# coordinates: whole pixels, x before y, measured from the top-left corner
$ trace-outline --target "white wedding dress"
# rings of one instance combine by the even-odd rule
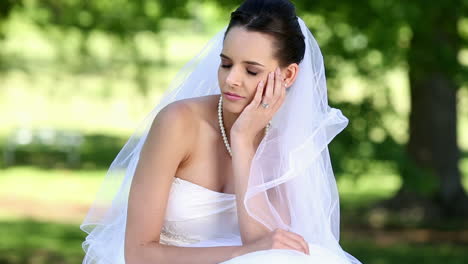
[[[176,177],[171,188],[166,213],[165,221],[161,232],[160,243],[173,246],[196,247],[230,246],[241,245],[241,241],[237,217],[235,195],[217,192],[208,189],[188,181]],[[222,263],[229,264],[241,264],[258,263],[281,264],[285,263],[298,264],[348,264],[348,260],[335,255],[327,249],[318,245],[309,244],[310,252],[310,256],[293,250],[267,250],[255,252],[234,258]]]
[[[325,69],[320,49],[312,34],[302,19],[298,18],[305,44],[304,58],[299,64],[299,72],[281,107],[272,119],[270,132],[261,142],[252,160],[244,202],[248,214],[270,229],[281,227],[299,233],[309,242],[310,256],[293,250],[264,250],[243,255],[224,262],[230,264],[267,263],[350,264],[360,264],[359,260],[346,253],[339,244],[339,197],[327,144],[348,125],[348,120],[339,109],[331,108],[328,103]],[[86,253],[83,264],[124,264],[125,237],[130,190],[141,153],[155,118],[162,109],[173,102],[190,98],[221,94],[217,71],[220,64],[219,55],[223,47],[226,28],[219,32],[193,60],[186,64],[171,83],[167,92],[134,132],[112,163],[93,204],[80,227],[88,235],[82,245]],[[241,245],[235,195],[216,192],[187,181],[175,179],[171,190],[165,219],[160,238],[161,243],[175,246],[198,247],[233,246]],[[288,224],[282,220],[282,212],[289,212]]]

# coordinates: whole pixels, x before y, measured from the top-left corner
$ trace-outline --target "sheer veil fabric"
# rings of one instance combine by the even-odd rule
[[[262,141],[253,158],[249,178],[248,187],[244,203],[250,216],[270,229],[282,228],[300,234],[311,244],[325,248],[330,252],[349,263],[361,263],[341,249],[339,242],[339,198],[328,150],[329,142],[348,125],[348,121],[338,109],[332,108],[328,105],[326,80],[323,59],[319,46],[302,19],[298,18],[306,45],[304,60],[299,65],[299,75],[290,89],[282,106],[273,119],[269,134]],[[89,234],[83,244],[86,255],[83,261],[84,264],[124,263],[124,242],[129,190],[142,147],[152,122],[159,111],[170,103],[183,99],[209,95],[220,94],[217,73],[225,29],[223,29],[207,45],[200,53],[181,70],[158,105],[148,114],[111,164],[95,200],[81,226],[82,230]]]

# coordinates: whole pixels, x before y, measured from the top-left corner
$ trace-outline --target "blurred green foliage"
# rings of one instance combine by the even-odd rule
[[[62,201],[69,204],[89,204],[108,166],[137,124],[154,105],[178,69],[195,54],[210,37],[227,23],[230,12],[243,1],[213,0],[204,1],[190,0],[155,1],[151,0],[1,0],[0,5],[0,110],[0,148],[3,152],[0,167],[7,166],[5,151],[15,155],[15,165],[32,165],[36,167],[13,167],[0,171],[0,197],[21,197],[34,201]],[[312,31],[323,52],[328,80],[330,105],[341,109],[350,120],[349,126],[330,144],[333,166],[339,182],[344,225],[368,226],[371,218],[362,208],[369,209],[376,201],[394,196],[404,181],[419,193],[430,195],[438,190],[437,178],[429,180],[430,172],[413,164],[406,148],[412,108],[409,74],[414,65],[421,66],[420,76],[435,69],[447,75],[458,91],[460,163],[465,189],[468,185],[468,91],[467,87],[468,45],[468,0],[447,1],[399,0],[314,1],[295,0],[297,10]],[[74,225],[24,220],[0,221],[0,263],[79,263],[83,256],[81,245],[85,235]],[[351,239],[344,235],[343,247],[365,263],[464,263],[468,256],[464,245],[434,241],[429,244],[402,243],[382,245],[367,239]],[[79,134],[83,141],[72,151],[79,162],[70,162],[70,156],[63,144],[30,141],[26,144],[17,144],[11,150],[11,136],[24,125],[31,131],[44,126]],[[415,224],[397,216],[392,227]],[[422,37],[416,49],[413,42],[414,35]],[[445,226],[451,225],[442,217]],[[81,168],[73,172],[67,168]],[[453,41],[453,47],[444,43]],[[444,29],[450,28],[449,35]]]
[[[118,131],[104,140],[86,136],[78,152],[82,162],[99,167],[109,162],[135,124],[128,121],[136,116],[140,119],[154,104],[153,98],[159,96],[176,69],[194,53],[189,53],[186,47],[178,46],[181,42],[198,42],[220,29],[227,22],[229,12],[243,1],[212,0],[208,1],[183,0],[165,1],[140,0],[96,1],[17,0],[1,2],[1,29],[6,35],[19,37],[15,42],[7,38],[3,44],[6,48],[0,50],[0,64],[4,65],[2,73],[11,89],[5,89],[4,93],[12,96],[0,102],[5,106],[20,100],[25,106],[37,103],[24,101],[31,94],[45,96],[47,100],[61,103],[60,107],[77,109],[76,116],[93,117],[96,121],[62,116],[60,110],[49,108],[46,115],[38,113],[48,104],[35,105],[38,124],[57,118],[57,123],[78,124],[85,135],[90,127],[98,127],[105,123],[116,123],[127,130]],[[351,121],[347,129],[334,140],[330,147],[336,174],[357,178],[362,174],[377,173],[380,168],[403,177],[403,183],[417,193],[432,196],[442,187],[440,182],[451,177],[433,177],[432,168],[425,168],[414,162],[414,155],[407,151],[408,133],[412,124],[410,116],[415,107],[411,99],[422,97],[408,92],[414,85],[408,76],[418,68],[422,69],[415,75],[430,78],[432,70],[439,70],[458,89],[466,85],[467,48],[468,34],[467,12],[468,4],[466,0],[439,2],[384,0],[360,1],[294,1],[300,15],[311,29],[323,52],[328,77],[330,105],[341,109]],[[63,166],[64,153],[42,146],[31,146],[18,151],[18,161],[48,166],[55,164]],[[122,120],[109,120],[99,115],[102,109],[112,108]],[[468,152],[468,137],[461,133],[462,151]],[[393,70],[399,72],[396,83],[390,76]],[[462,132],[468,127],[465,120],[460,118]],[[4,128],[0,133],[5,138],[8,130]],[[123,114],[133,112],[132,118]],[[64,97],[72,103],[63,103]],[[450,19],[443,18],[450,13]]]
[[[108,167],[123,146],[127,139],[123,137],[112,136],[105,134],[89,134],[83,135],[77,132],[73,132],[49,130],[29,130],[23,129],[16,132],[8,138],[7,138],[2,147],[3,151],[3,158],[0,162],[3,167],[27,165],[33,165],[45,168],[72,168],[76,169],[103,168]],[[46,140],[40,137],[40,133],[44,134]]]

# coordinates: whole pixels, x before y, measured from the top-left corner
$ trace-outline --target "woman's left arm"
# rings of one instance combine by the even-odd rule
[[[250,104],[245,108],[232,127],[230,136],[231,142],[233,172],[235,180],[235,188],[237,208],[241,237],[244,243],[249,243],[256,240],[270,232],[270,230],[249,215],[244,205],[244,200],[248,185],[251,163],[259,143],[258,135],[263,132],[265,127],[280,107],[284,100],[285,94],[285,89],[282,83],[281,71],[279,69],[269,74],[266,82],[262,81],[258,84],[255,96]],[[261,103],[268,103],[270,107],[266,108],[261,106]]]
[[[238,219],[242,241],[246,248],[250,248],[250,251],[269,249],[294,249],[309,254],[308,246],[303,237],[292,232],[279,229],[271,231],[265,226],[251,217],[248,213],[244,205],[245,196],[248,186],[251,164],[257,148],[259,144],[257,135],[263,132],[264,128],[273,117],[283,103],[285,95],[285,87],[283,86],[281,73],[279,69],[269,74],[266,87],[263,81],[259,83],[256,93],[253,100],[243,111],[231,129],[231,143],[233,172],[235,180],[235,189]],[[257,208],[265,207],[266,212],[270,203],[262,197],[259,199],[253,198]],[[266,108],[260,106],[261,102],[269,104],[272,107]],[[262,97],[264,88],[266,91]]]
[[[248,185],[248,178],[250,171],[251,163],[255,153],[255,149],[254,145],[240,138],[237,140],[232,140],[232,154],[233,171],[235,179],[235,187],[237,210],[240,231],[242,240],[244,244],[252,242],[270,232],[266,227],[251,217],[246,210],[244,203],[245,195]]]

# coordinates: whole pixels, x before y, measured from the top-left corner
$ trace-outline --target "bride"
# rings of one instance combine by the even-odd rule
[[[319,47],[303,21],[296,16],[293,4],[287,0],[246,0],[231,16],[229,25],[209,42],[207,47],[179,73],[159,105],[154,108],[117,156],[111,166],[95,201],[81,227],[88,235],[83,245],[86,255],[82,263],[112,264],[201,263],[220,263],[241,264],[265,262],[270,263],[361,263],[341,249],[339,242],[339,200],[328,151],[327,145],[347,124],[348,120],[336,109],[328,107],[324,65]]]

